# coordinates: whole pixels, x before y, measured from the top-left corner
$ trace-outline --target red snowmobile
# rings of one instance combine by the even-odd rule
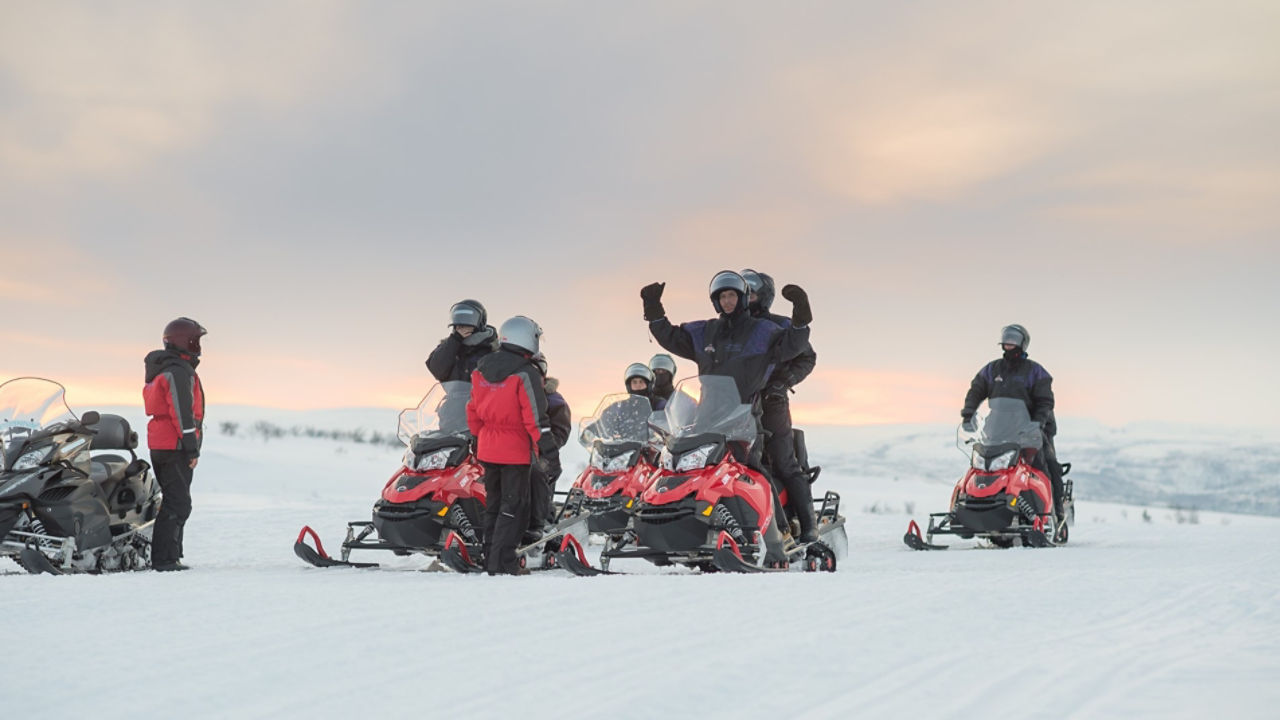
[[[629,510],[652,479],[660,446],[660,437],[649,421],[653,412],[648,397],[617,392],[603,398],[593,415],[582,420],[580,424],[579,443],[589,450],[589,463],[572,486],[582,493],[581,510],[586,514],[589,532],[618,535],[624,532],[630,519]]]
[[[1031,419],[1024,403],[1014,398],[994,398],[988,401],[989,412],[985,417],[975,416],[975,430],[967,431],[961,426],[957,431],[957,445],[970,459],[970,468],[953,489],[950,512],[931,514],[927,530],[923,533],[913,519],[903,540],[909,547],[919,550],[944,549],[948,546],[933,543],[933,535],[950,534],[966,539],[985,538],[998,547],[1007,548],[1017,543],[1032,547],[1047,547],[1064,544],[1068,539],[1068,524],[1074,520],[1072,482],[1064,479],[1063,522],[1058,522],[1054,507],[1051,480],[1033,462],[1044,441],[1040,425]],[[1069,471],[1070,464],[1062,464],[1063,475]]]
[[[471,453],[471,438],[466,420],[466,408],[472,387],[465,381],[450,381],[433,386],[417,407],[401,411],[397,436],[406,446],[403,462],[383,488],[380,499],[373,506],[371,521],[350,521],[339,559],[329,558],[314,530],[304,526],[295,543],[295,553],[303,560],[315,566],[377,567],[378,563],[350,562],[351,550],[388,550],[397,555],[421,554],[439,557],[442,562],[460,573],[478,570],[480,566],[471,559],[478,556],[483,542],[485,502],[484,468]],[[537,544],[517,549],[523,566],[529,555],[539,555],[543,566],[558,547],[558,532],[553,532]],[[308,534],[315,541],[315,549],[304,543]]]
[[[764,476],[735,459],[731,443],[744,450],[757,436],[751,405],[742,403],[734,379],[722,376],[704,376],[681,381],[660,417],[665,421],[665,444],[657,473],[629,510],[631,523],[625,532],[610,540],[601,554],[601,569],[591,568],[579,542],[571,534],[564,539],[556,564],[582,576],[607,573],[611,559],[640,557],[660,566],[678,564],[710,571],[756,572],[785,569],[790,562],[803,559],[805,570],[835,570],[837,548],[847,548],[843,518],[838,515],[838,495],[828,492],[819,515],[820,541],[784,549],[775,529],[772,490]]]

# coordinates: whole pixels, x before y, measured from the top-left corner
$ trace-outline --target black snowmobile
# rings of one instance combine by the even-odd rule
[[[21,377],[0,385],[0,547],[0,556],[9,556],[31,573],[105,572],[149,567],[151,532],[161,496],[147,463],[136,456],[138,436],[123,417],[89,411],[78,417],[66,406],[64,386],[44,378]],[[99,451],[126,451],[129,455],[105,454]]]

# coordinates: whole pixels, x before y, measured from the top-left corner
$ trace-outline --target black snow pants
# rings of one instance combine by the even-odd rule
[[[809,477],[803,470],[796,455],[795,443],[788,398],[784,396],[766,396],[763,401],[763,411],[762,424],[768,438],[765,449],[765,455],[772,470],[773,480],[786,489],[788,496],[788,505],[794,517],[798,519],[802,533],[813,529],[816,523]]]
[[[531,470],[530,487],[530,505],[528,525],[528,530],[541,532],[551,520],[555,479],[551,479],[541,467],[534,465]]]
[[[784,540],[783,532],[787,525],[785,514],[780,502],[775,482],[763,462],[763,432],[761,431],[750,446],[740,442],[729,442],[728,449],[735,460],[760,473],[769,484],[774,508],[774,522],[768,526],[764,539],[766,550],[766,561],[780,561],[785,558],[783,544]],[[759,422],[756,427],[759,431]]]
[[[1060,465],[1056,456],[1056,450],[1053,436],[1045,433],[1041,451],[1037,454],[1037,458],[1042,465],[1040,469],[1047,474],[1051,482],[1055,510],[1060,516],[1064,511],[1063,507],[1064,497],[1064,483]]]
[[[515,553],[521,538],[529,523],[531,473],[529,464],[519,465],[488,463],[484,481],[486,488],[486,507],[484,553],[486,569],[491,576],[500,573],[515,574],[520,570]]]
[[[163,495],[153,528],[151,557],[153,566],[175,563],[183,556],[183,542],[184,526],[192,510],[190,488],[193,478],[190,455],[180,450],[152,450],[151,455],[152,466]]]

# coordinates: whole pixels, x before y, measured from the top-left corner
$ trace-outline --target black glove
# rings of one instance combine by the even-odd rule
[[[655,282],[645,286],[641,289],[640,294],[643,301],[644,313],[644,319],[647,321],[657,320],[665,317],[665,311],[661,302],[661,297],[665,287],[665,283],[657,283]]]
[[[961,426],[965,432],[974,432],[976,429],[976,421],[973,416],[968,416],[963,418]]]
[[[557,450],[557,443],[554,435],[549,432],[544,432],[539,439],[538,443],[538,452],[540,457]]]
[[[810,324],[813,318],[807,294],[803,289],[796,285],[788,284],[782,288],[781,294],[786,299],[791,302],[793,306],[791,318],[792,325],[798,327],[804,327]]]
[[[194,433],[187,433],[182,436],[181,443],[181,448],[189,457],[194,458],[199,456],[198,441]]]
[[[781,400],[786,399],[787,395],[788,386],[780,382],[770,383],[765,389],[764,394],[765,400]]]

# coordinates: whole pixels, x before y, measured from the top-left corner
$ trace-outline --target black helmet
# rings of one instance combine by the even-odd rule
[[[454,304],[450,309],[450,326],[466,325],[474,327],[479,330],[487,326],[487,314],[483,305],[475,300],[465,299]]]
[[[755,293],[757,297],[752,309],[757,309],[761,312],[768,312],[775,298],[775,284],[773,278],[767,274],[750,269],[746,269],[740,273],[748,285],[750,292]]]
[[[162,340],[165,348],[187,353],[198,357],[201,352],[200,338],[207,334],[207,330],[196,321],[186,317],[180,317],[168,323],[164,329]]]
[[[738,293],[738,303],[734,312],[746,312],[745,306],[748,294],[748,286],[743,277],[735,272],[726,270],[718,273],[714,276],[709,286],[709,295],[715,310],[719,313],[723,313],[717,295],[724,290],[733,290]]]
[[[1002,328],[1000,344],[1013,344],[1018,346],[1023,352],[1027,352],[1029,347],[1030,337],[1029,332],[1022,326],[1018,324],[1012,324]]]

